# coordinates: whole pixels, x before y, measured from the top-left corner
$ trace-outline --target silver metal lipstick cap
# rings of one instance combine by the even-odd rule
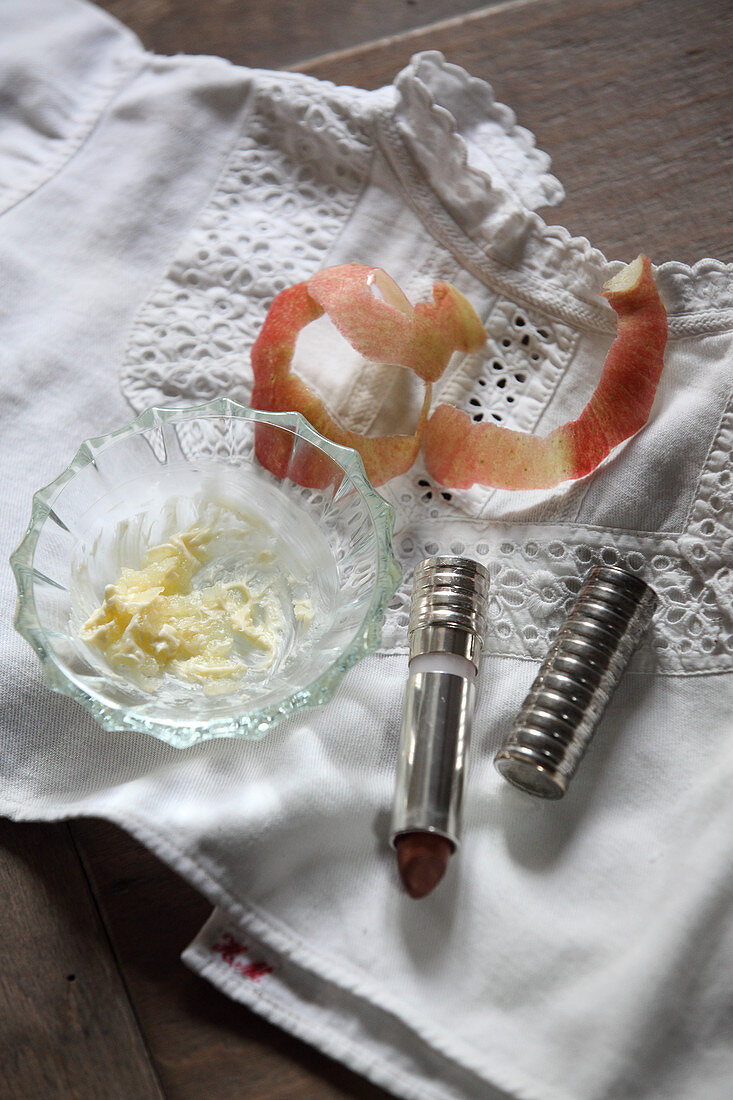
[[[473,559],[453,556],[439,556],[425,559],[415,568],[408,631],[410,658],[427,653],[448,653],[466,657],[477,669],[486,630],[488,607],[489,575],[485,567]]]
[[[391,829],[391,844],[407,833],[434,833],[447,838],[454,848],[459,846],[462,806],[476,688],[475,679],[486,630],[488,603],[489,574],[479,562],[459,557],[437,557],[424,560],[415,570],[409,625],[410,671],[406,688]]]
[[[615,566],[599,566],[592,572],[573,610],[553,642],[525,701],[495,760],[496,769],[513,785],[533,795],[549,799],[559,799],[564,795],[595,732],[603,714],[634,652],[651,621],[658,602],[653,589],[637,576]]]

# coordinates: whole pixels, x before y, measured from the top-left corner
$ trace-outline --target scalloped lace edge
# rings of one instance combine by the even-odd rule
[[[558,201],[555,189],[563,187],[547,170],[551,158],[537,147],[534,134],[517,124],[513,110],[496,101],[491,85],[444,58],[437,50],[417,54],[395,79],[398,101],[378,119],[379,134],[398,158],[397,172],[415,207],[431,208],[428,223],[436,226],[443,241],[505,287],[580,323],[606,332],[615,324],[608,305],[596,302],[600,285],[623,266],[622,261],[611,261],[584,236],[573,236],[562,224],[547,224],[536,211],[518,202],[508,188],[498,165],[495,175],[469,164],[467,145],[454,114],[437,100],[424,77],[426,66],[446,72],[484,105],[487,117],[501,126],[538,170],[537,178],[548,206]],[[670,316],[670,336],[683,336],[733,325],[733,265],[705,256],[691,265],[672,259],[654,267],[655,278]],[[474,199],[476,180],[484,181],[480,213],[472,209],[470,232],[461,225],[463,211],[452,197],[465,182]],[[415,188],[415,175],[404,155],[414,164],[429,186]],[[571,284],[569,292],[556,285],[556,273],[560,269]],[[442,180],[429,170],[431,160],[445,165]],[[534,273],[522,273],[516,257]],[[554,291],[541,287],[548,282],[555,285]],[[446,205],[435,203],[435,195]]]
[[[394,85],[399,97],[394,111],[396,124],[409,136],[414,132],[415,143],[431,147],[436,158],[451,168],[474,177],[491,190],[496,186],[486,170],[470,164],[468,145],[452,112],[444,105],[437,103],[426,78],[433,71],[446,73],[465,89],[484,109],[486,119],[497,123],[522,153],[525,171],[531,167],[538,198],[529,208],[557,205],[566,195],[559,179],[550,171],[551,161],[549,154],[537,147],[535,136],[531,131],[517,124],[516,115],[508,106],[497,101],[491,85],[448,60],[436,49],[415,54],[409,65],[397,74]]]

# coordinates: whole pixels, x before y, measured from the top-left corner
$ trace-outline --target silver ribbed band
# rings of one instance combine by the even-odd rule
[[[510,783],[536,796],[557,800],[563,796],[633,653],[650,623],[658,602],[653,589],[637,576],[615,566],[599,566],[592,572],[572,612],[553,642],[525,701],[495,760],[496,767]]]
[[[405,695],[391,832],[391,843],[410,832],[431,832],[447,838],[455,848],[460,840],[462,805],[475,697],[475,677],[485,636],[487,619],[489,576],[484,566],[471,559],[447,556],[424,559],[415,570],[409,625],[410,669]]]
[[[488,606],[489,574],[485,567],[475,560],[461,557],[442,556],[424,559],[415,569],[411,602],[408,632],[410,659],[420,654],[439,652],[464,656],[477,667],[486,631]]]

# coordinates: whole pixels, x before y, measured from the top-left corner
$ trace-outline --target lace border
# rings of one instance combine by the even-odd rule
[[[541,660],[569,612],[588,574],[598,564],[618,565],[644,578],[656,591],[660,604],[652,625],[632,662],[637,671],[675,675],[733,671],[733,606],[728,594],[702,582],[682,538],[672,535],[641,535],[569,525],[555,527],[493,524],[488,528],[470,520],[454,521],[448,529],[420,521],[404,526],[395,536],[395,546],[405,573],[402,585],[388,612],[382,643],[382,652],[406,652],[412,571],[421,558],[435,554],[465,554],[485,563],[491,575],[489,629],[485,652],[497,656]]]

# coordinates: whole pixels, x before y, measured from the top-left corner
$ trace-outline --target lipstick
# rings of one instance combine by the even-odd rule
[[[460,841],[463,798],[476,690],[476,679],[486,630],[489,582],[488,571],[480,563],[465,557],[443,556],[424,559],[415,569],[409,620],[409,669],[404,702],[390,841],[396,852],[399,875],[408,894],[415,899],[425,897],[439,884]]]

